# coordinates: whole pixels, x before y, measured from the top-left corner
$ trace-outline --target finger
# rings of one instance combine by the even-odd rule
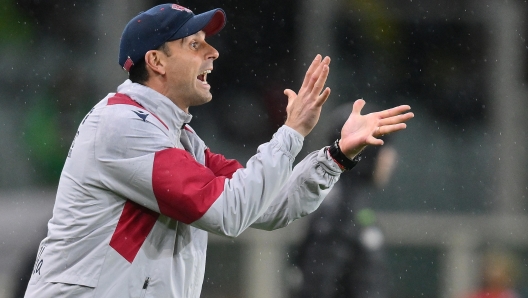
[[[307,91],[305,92],[312,93],[319,79],[326,73],[326,77],[324,79],[325,82],[328,75],[328,70],[325,71],[325,70],[330,62],[330,58],[326,56],[323,60],[311,75],[311,76],[307,82],[308,83],[300,88]],[[317,94],[319,94],[324,86],[324,82],[323,82],[321,87],[317,92]]]
[[[312,75],[316,70],[320,64],[321,60],[321,55],[319,54],[317,54],[315,58],[312,62],[307,71],[305,75],[305,77],[301,86],[301,88],[308,86],[308,84],[312,76]]]
[[[408,126],[404,123],[399,123],[397,124],[381,126],[376,131],[376,136],[381,136],[385,135],[398,131],[405,129]]]
[[[331,58],[328,56],[326,56],[322,61],[322,63],[329,66],[330,62],[331,62]]]
[[[315,105],[320,107],[321,106],[326,102],[329,97],[331,90],[328,86],[318,97],[316,100]]]
[[[326,64],[322,63],[320,68],[318,70],[314,75],[312,79],[316,79],[314,83],[313,88],[310,92],[317,95],[319,95],[323,89],[329,74],[329,66]]]
[[[411,112],[403,114],[402,114],[390,117],[383,119],[380,120],[379,123],[380,126],[385,125],[389,125],[394,124],[401,123],[405,122],[414,117],[414,114]]]
[[[378,112],[377,113],[380,117],[381,119],[390,117],[401,114],[411,109],[411,107],[407,105],[401,105],[396,107]]]
[[[363,99],[359,99],[355,101],[353,105],[352,114],[355,114],[360,115],[362,110],[366,103]]]
[[[380,139],[378,139],[373,136],[370,136],[366,139],[365,143],[368,145],[380,146],[384,144],[384,141]]]

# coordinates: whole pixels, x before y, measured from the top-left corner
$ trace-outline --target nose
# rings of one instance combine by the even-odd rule
[[[219,52],[212,46],[208,44],[209,49],[208,50],[207,55],[207,59],[209,59],[216,60],[219,56]]]

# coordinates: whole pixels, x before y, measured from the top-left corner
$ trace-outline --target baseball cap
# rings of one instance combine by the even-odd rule
[[[216,34],[225,26],[226,20],[225,12],[221,9],[215,9],[196,15],[189,9],[179,5],[169,3],[156,6],[146,11],[140,13],[127,24],[121,36],[119,56],[119,63],[127,72],[136,63],[142,59],[149,50],[153,50],[158,48],[166,42],[183,38],[203,30],[207,37]]]

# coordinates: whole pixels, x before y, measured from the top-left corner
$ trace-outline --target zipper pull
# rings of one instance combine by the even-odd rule
[[[151,278],[147,277],[143,285],[143,289],[147,289],[147,288],[149,284],[150,279]]]

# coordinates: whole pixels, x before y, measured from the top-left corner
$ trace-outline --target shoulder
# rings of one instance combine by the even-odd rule
[[[150,112],[132,100],[117,97],[108,97],[105,104],[100,111],[99,126],[96,133],[96,146],[100,149],[96,152],[108,154],[113,156],[128,157],[138,156],[172,147],[174,147],[169,137],[169,132],[166,126]]]
[[[125,128],[132,128],[136,127],[142,129],[150,129],[159,130],[164,134],[168,134],[168,128],[158,117],[127,96],[122,94],[116,93],[115,95],[108,97],[105,103],[106,104],[104,110],[101,114],[107,124],[118,126],[116,129]]]

